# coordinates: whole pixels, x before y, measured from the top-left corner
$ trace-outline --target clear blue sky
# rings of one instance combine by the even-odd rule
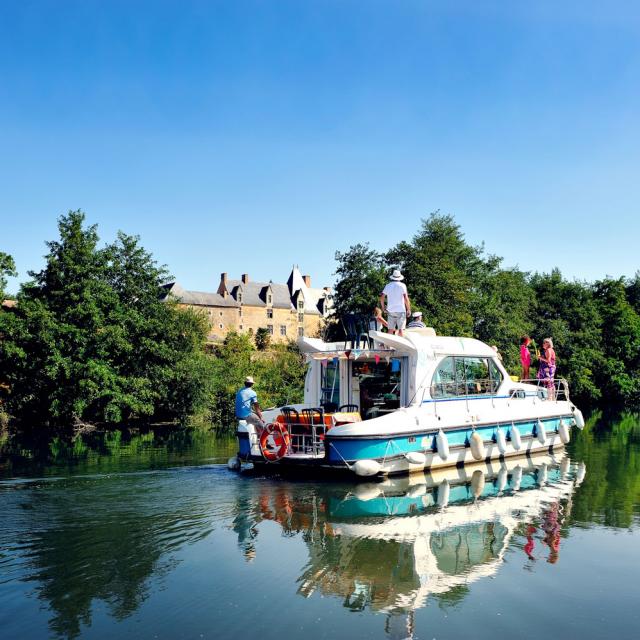
[[[0,249],[14,256],[23,281],[27,270],[41,268],[45,240],[56,237],[56,217],[70,209],[82,208],[107,241],[120,229],[141,236],[142,242],[188,289],[215,290],[221,270],[235,277],[247,271],[253,279],[284,281],[294,262],[319,286],[334,282],[334,252],[364,240],[381,251],[416,233],[420,219],[436,209],[453,214],[470,242],[505,258],[505,265],[544,272],[558,266],[567,277],[592,280],[605,276],[632,276],[640,267],[640,122],[640,4],[633,2],[553,2],[421,0],[120,1],[0,0]]]

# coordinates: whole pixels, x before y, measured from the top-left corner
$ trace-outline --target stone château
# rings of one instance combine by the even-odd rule
[[[310,275],[302,275],[298,267],[294,265],[286,283],[262,282],[252,282],[247,274],[243,274],[240,280],[229,279],[227,273],[222,273],[216,292],[202,292],[185,290],[176,282],[165,285],[165,297],[172,296],[183,306],[199,310],[207,318],[210,328],[208,339],[212,342],[221,341],[230,331],[253,334],[260,328],[266,328],[273,342],[285,342],[304,335],[314,337],[319,335],[327,318],[331,313],[334,304],[330,287],[312,288]]]

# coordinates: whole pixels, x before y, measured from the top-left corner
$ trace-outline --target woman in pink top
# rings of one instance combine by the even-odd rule
[[[543,340],[543,353],[540,355],[539,360],[538,379],[544,382],[549,391],[550,400],[554,398],[554,380],[556,368],[556,355],[553,346],[552,338],[547,338]]]
[[[520,354],[522,369],[522,379],[524,380],[529,379],[529,372],[531,361],[531,354],[528,347],[531,342],[531,338],[527,335],[521,337]]]

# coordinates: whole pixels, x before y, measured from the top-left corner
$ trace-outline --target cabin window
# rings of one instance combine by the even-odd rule
[[[454,357],[447,357],[439,365],[433,377],[432,382],[431,393],[432,397],[450,397],[456,395]]]
[[[337,359],[322,362],[321,389],[321,403],[326,411],[335,411],[339,408],[340,398],[340,387],[339,364],[339,360]]]
[[[304,315],[303,313],[299,313],[298,316],[298,320],[299,322],[303,322],[304,320]]]
[[[287,329],[286,325],[280,325],[280,335],[282,336],[286,336],[287,334]]]
[[[269,319],[273,318],[273,309],[267,309],[266,314],[267,312],[267,318]]]
[[[493,361],[488,358],[480,357],[455,357],[451,356],[444,359],[437,368],[432,379],[431,388],[431,394],[433,398],[440,398],[491,394],[496,392],[502,380],[502,375]]]
[[[274,333],[274,329],[273,325],[269,324],[268,326],[267,324],[267,330],[270,335],[273,335]]]

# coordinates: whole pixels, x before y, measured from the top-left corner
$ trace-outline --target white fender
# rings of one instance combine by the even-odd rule
[[[437,494],[437,503],[440,508],[445,508],[448,504],[450,492],[450,486],[448,480],[444,479],[438,487]]]
[[[580,485],[583,481],[586,473],[586,467],[583,461],[578,466],[576,473],[575,485],[576,487]]]
[[[564,420],[561,419],[559,424],[558,431],[560,439],[566,445],[570,440],[570,432],[569,427]]]
[[[437,449],[438,453],[442,459],[442,460],[446,461],[449,456],[449,445],[447,437],[441,428],[436,437]]]
[[[381,466],[379,462],[369,459],[364,460],[359,460],[354,464],[352,468],[356,475],[364,477],[369,476],[375,475],[380,472]]]
[[[574,406],[573,411],[575,422],[577,427],[581,430],[584,428],[585,424],[584,418],[582,412]]]
[[[520,432],[516,426],[512,426],[510,430],[511,442],[513,447],[516,451],[520,450],[522,445]]]
[[[538,469],[537,482],[540,487],[547,483],[548,473],[547,464],[543,463]]]
[[[536,426],[536,434],[537,440],[541,443],[539,444],[545,445],[547,440],[546,430],[541,420],[538,420]]]
[[[515,491],[521,490],[520,489],[522,477],[522,468],[518,465],[513,469],[512,476],[512,490]]]
[[[413,452],[409,452],[405,454],[405,459],[411,464],[425,466],[426,462],[426,455],[421,452],[415,451]]]
[[[481,496],[485,486],[485,478],[484,474],[480,469],[476,469],[472,475],[471,481],[471,485],[474,497],[478,498]]]
[[[505,489],[507,483],[508,475],[507,469],[505,465],[502,465],[498,473],[497,478],[497,488],[500,495]]]
[[[481,436],[475,430],[469,439],[470,443],[470,447],[473,458],[478,461],[481,461],[485,459],[485,448],[483,440]]]
[[[233,471],[237,471],[241,469],[241,464],[240,459],[236,456],[228,459],[228,468]]]
[[[503,431],[498,427],[495,434],[497,447],[500,453],[503,454],[506,452],[507,447],[506,438]]]

